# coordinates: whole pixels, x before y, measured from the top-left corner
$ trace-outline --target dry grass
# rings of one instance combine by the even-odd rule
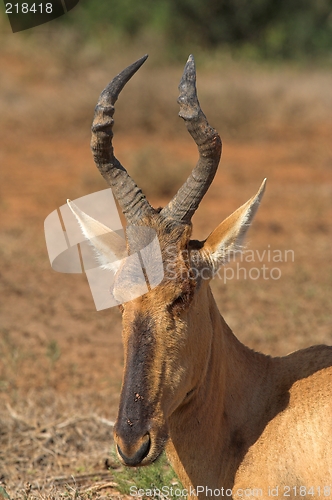
[[[29,398],[25,401],[21,400],[14,410],[9,403],[0,412],[1,432],[1,449],[0,456],[2,484],[12,499],[24,499],[93,498],[110,498],[109,491],[117,492],[111,470],[120,466],[110,459],[111,438],[113,422],[99,416],[91,411],[84,399],[75,401],[71,398],[60,398],[50,391],[41,397]],[[103,495],[106,488],[108,491],[107,496]]]
[[[177,87],[184,65],[176,67],[163,66],[160,62],[160,51],[150,43],[134,49],[120,49],[115,45],[110,58],[105,59],[105,55],[92,46],[86,46],[71,33],[63,30],[56,31],[50,26],[37,28],[26,40],[24,33],[17,34],[15,39],[10,38],[10,33],[2,33],[2,64],[11,68],[0,81],[0,90],[2,97],[1,120],[9,129],[25,128],[28,120],[30,129],[37,133],[48,131],[54,133],[59,127],[74,130],[82,127],[87,131],[91,122],[91,110],[102,89],[118,71],[150,49],[150,58],[124,91],[123,96],[117,105],[116,130],[131,133],[139,130],[145,133],[171,136],[186,134],[182,121],[177,117],[178,109],[176,101],[178,93]],[[212,58],[198,59],[198,80],[200,101],[211,122],[221,133],[223,138],[250,139],[273,137],[277,134],[295,130],[299,133],[310,132],[320,126],[331,124],[332,108],[332,76],[329,69],[307,68],[282,65],[272,67],[233,61],[221,54]],[[7,27],[2,20],[3,31]],[[38,99],[33,98],[38,92]]]
[[[105,187],[93,165],[89,149],[89,129],[94,105],[102,88],[118,70],[142,53],[135,51],[105,60],[97,54],[65,49],[66,43],[53,52],[54,39],[44,41],[43,51],[33,53],[17,36],[14,43],[4,43],[0,58],[3,70],[0,82],[1,106],[0,239],[0,477],[12,499],[110,498],[116,496],[112,475],[104,466],[111,463],[112,430],[109,422],[116,418],[123,364],[120,317],[115,309],[96,313],[84,276],[57,275],[50,268],[43,239],[43,222],[46,216],[64,202]],[[331,225],[332,207],[330,126],[331,122],[331,73],[321,70],[245,67],[229,62],[198,63],[199,94],[202,105],[211,122],[220,129],[225,144],[221,170],[194,219],[194,237],[203,239],[225,217],[254,193],[263,177],[269,177],[267,193],[250,235],[249,248],[262,252],[266,248],[294,250],[295,261],[279,263],[282,274],[280,280],[215,280],[213,287],[221,312],[242,341],[254,348],[278,355],[319,342],[331,343]],[[125,90],[117,106],[115,144],[117,155],[139,183],[154,205],[166,203],[196,160],[196,151],[177,116],[177,84],[183,68],[157,66],[157,53],[151,48],[151,60]]]
[[[92,411],[88,402],[83,398],[77,399],[61,397],[49,390],[41,397],[36,395],[15,405],[15,409],[7,402],[0,412],[1,440],[0,463],[1,467],[0,486],[0,498],[23,500],[98,499],[127,498],[130,486],[135,485],[137,489],[159,488],[163,485],[179,485],[174,473],[165,460],[165,456],[150,468],[124,470],[117,459],[111,438],[114,422],[104,418]]]

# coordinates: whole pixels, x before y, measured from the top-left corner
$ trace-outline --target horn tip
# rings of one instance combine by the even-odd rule
[[[114,105],[117,100],[120,93],[123,88],[126,84],[132,77],[140,68],[144,63],[148,57],[148,54],[146,54],[133,63],[122,71],[116,76],[112,80],[102,92],[99,99],[97,106],[100,105],[105,106],[110,105]]]
[[[192,94],[196,94],[196,87],[195,89],[196,81],[196,72],[195,63],[193,55],[190,55],[184,68],[183,74],[179,86],[179,90],[181,94],[188,94],[189,92]]]
[[[195,77],[196,72],[194,55],[190,54],[186,63],[184,71],[184,74],[186,74],[189,76],[193,76]]]
[[[137,64],[139,67],[144,64],[144,63],[148,58],[149,57],[148,54],[146,54],[144,55],[136,61],[137,62],[133,64]]]

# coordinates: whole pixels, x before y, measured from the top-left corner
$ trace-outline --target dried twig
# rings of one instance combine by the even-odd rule
[[[112,475],[108,472],[102,472],[97,472],[78,475],[64,476],[60,476],[52,478],[48,483],[46,487],[57,486],[68,484],[81,484],[85,482],[93,480],[98,478],[99,480],[104,479],[111,479]]]
[[[84,493],[100,491],[100,490],[108,488],[118,488],[118,484],[112,481],[104,483],[98,483],[92,486],[82,490]]]

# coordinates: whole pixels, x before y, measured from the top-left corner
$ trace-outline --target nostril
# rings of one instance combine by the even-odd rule
[[[146,434],[143,439],[144,439],[143,443],[140,446],[131,456],[127,456],[121,449],[118,443],[117,448],[117,450],[120,456],[123,460],[126,465],[132,466],[136,466],[140,464],[144,458],[148,455],[150,448],[151,442],[149,434]]]

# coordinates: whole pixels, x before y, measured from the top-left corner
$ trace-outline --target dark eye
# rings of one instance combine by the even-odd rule
[[[187,292],[183,292],[171,303],[170,308],[171,311],[180,313],[181,312],[187,308],[190,302],[191,295]]]
[[[182,306],[187,303],[188,299],[188,294],[184,293],[181,293],[172,303],[172,307],[178,306]]]

